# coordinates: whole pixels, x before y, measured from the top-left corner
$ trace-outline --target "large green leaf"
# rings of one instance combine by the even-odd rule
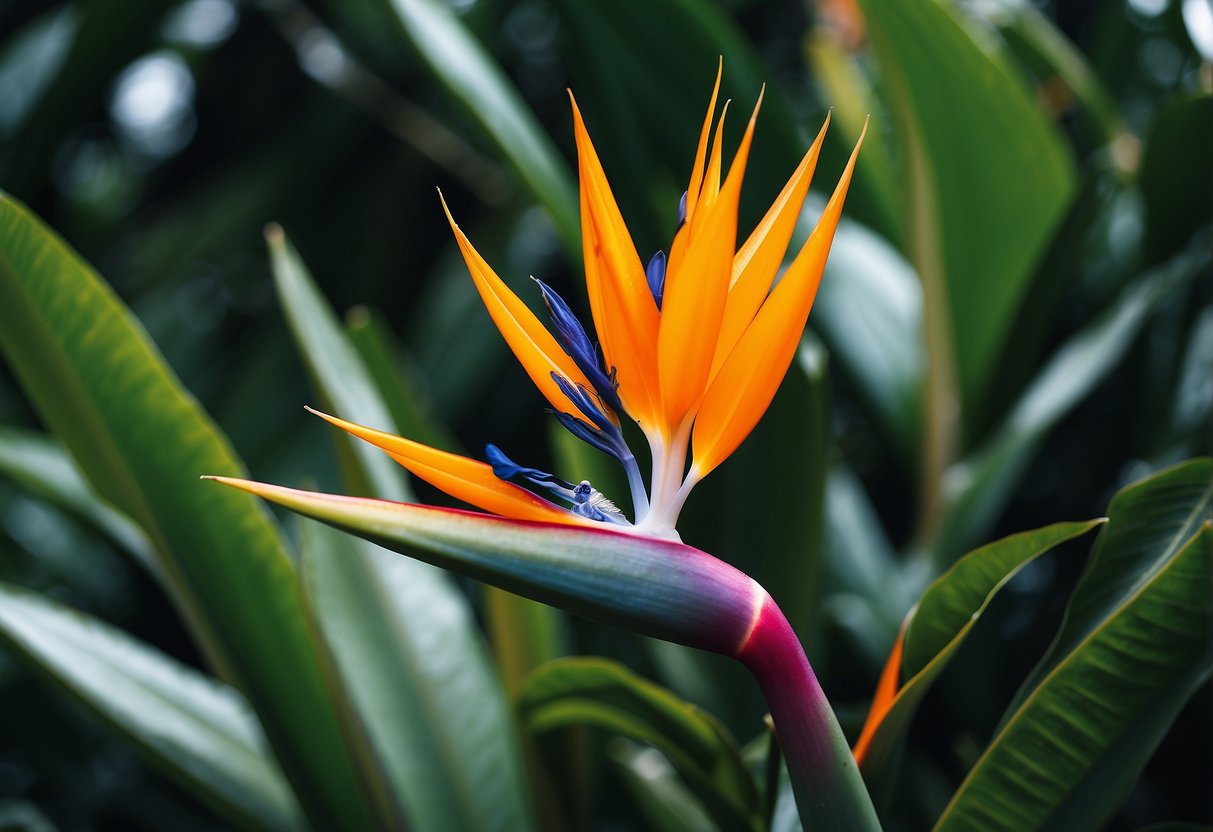
[[[904,637],[900,677],[906,679],[872,737],[861,767],[866,781],[875,794],[886,798],[891,794],[906,732],[921,700],[968,635],[997,592],[1031,561],[1062,543],[1087,533],[1103,521],[1060,523],[1007,537],[969,553],[927,589],[913,613]]]
[[[1170,556],[1136,582],[1129,594],[1056,664],[1026,698],[969,773],[938,822],[936,830],[1094,830],[1102,827],[1127,795],[1143,766],[1187,700],[1210,676],[1209,632],[1213,619],[1213,524],[1206,519],[1197,532],[1177,543]],[[1110,538],[1124,505],[1122,501],[1104,533]],[[1148,511],[1127,521],[1152,526]],[[1153,490],[1148,480],[1136,494]]]
[[[1137,594],[1213,516],[1213,459],[1202,458],[1175,466],[1122,489],[1110,502],[1108,510],[1110,521],[1098,539],[1086,567],[1072,595],[1059,632],[1043,658],[1024,683],[1007,713],[1012,715],[1059,664]]]
[[[355,710],[353,730],[361,728],[370,752],[362,754],[378,785],[419,829],[514,830],[533,826],[510,714],[499,682],[491,669],[468,603],[442,571],[319,526],[310,532],[301,560],[308,599],[339,681]],[[364,364],[298,256],[278,229],[269,234],[277,292],[319,394],[344,416],[365,424],[391,428],[391,417]],[[379,449],[340,433],[335,440],[347,447],[351,487],[382,498],[398,500],[409,497],[397,464]]]
[[[394,554],[322,525],[309,523],[301,551],[301,569],[309,600],[334,667],[353,707],[353,730],[363,732],[370,764],[396,804],[403,804],[407,823],[398,818],[394,828],[479,830],[505,832],[535,827],[512,720],[500,681],[495,677],[469,606],[441,570]]]
[[[1035,263],[1076,188],[1072,162],[1058,133],[1045,117],[1019,79],[997,58],[985,52],[949,9],[936,0],[860,0],[899,135],[907,216],[907,251],[926,287],[928,346],[936,339],[942,348],[931,359],[955,364],[962,403],[979,400],[990,380],[989,374],[1004,347],[1016,311],[1023,302]]]
[[[669,760],[714,820],[724,829],[754,830],[759,827],[760,808],[757,789],[734,740],[715,718],[612,661],[595,658],[570,658],[550,662],[531,675],[517,703],[524,725],[536,733],[576,724],[591,725],[655,747]]]
[[[0,473],[59,507],[86,521],[131,555],[141,566],[159,578],[153,547],[142,530],[128,517],[107,504],[91,487],[61,445],[52,438],[38,433],[0,425]]]
[[[246,694],[259,716],[278,757],[310,816],[320,825],[370,821],[307,630],[298,584],[282,539],[268,512],[253,500],[196,483],[198,475],[217,472],[239,474],[243,469],[224,437],[176,379],[142,329],[100,277],[18,203],[6,197],[0,203],[0,347],[43,419],[70,451],[97,491],[142,526],[155,546],[171,592],[210,659]]]
[[[437,80],[455,99],[495,146],[527,190],[547,211],[571,255],[580,256],[580,230],[575,189],[567,166],[508,77],[486,50],[445,5],[434,0],[388,0],[395,11],[406,41]]]
[[[157,766],[208,804],[229,821],[244,828],[279,830],[304,828],[304,817],[279,768],[270,755],[261,729],[244,699],[235,690],[206,677],[97,620],[28,591],[0,583],[0,642],[26,659],[49,680],[135,744]]]

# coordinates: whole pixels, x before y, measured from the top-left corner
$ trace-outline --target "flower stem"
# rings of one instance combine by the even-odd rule
[[[771,711],[777,738],[785,756],[796,802],[804,828],[820,832],[839,830],[881,830],[872,801],[839,725],[798,639],[784,615],[768,593],[750,634],[735,656],[752,671],[761,687]]]

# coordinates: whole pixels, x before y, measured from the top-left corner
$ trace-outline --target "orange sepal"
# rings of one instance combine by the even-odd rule
[[[719,93],[723,69],[723,57],[718,60],[718,71],[698,142],[687,193],[686,219],[688,223],[693,217],[700,202],[700,194],[704,179],[704,167],[706,159],[707,148]]]
[[[582,372],[535,315],[508,287],[475,249],[455,221],[440,192],[440,200],[470,274],[486,308],[501,334],[535,385],[554,407],[561,411],[580,410],[565,395],[551,377],[553,370],[574,383],[593,388]],[[592,414],[583,414],[588,420]]]
[[[867,718],[853,750],[853,755],[858,765],[862,766],[872,740],[877,730],[892,706],[898,694],[904,637],[906,628],[903,624],[881,674]]]
[[[396,461],[415,475],[453,497],[489,512],[514,519],[542,521],[572,525],[587,525],[593,522],[568,512],[520,487],[496,477],[490,464],[436,449],[395,435],[360,425],[308,408],[309,411],[351,434],[385,451]]]
[[[701,478],[717,466],[738,447],[766,411],[794,356],[821,278],[863,138],[862,134],[818,224],[789,268],[764,303],[712,380],[700,406],[693,434],[693,475]]]
[[[784,257],[812,179],[823,140],[830,123],[828,115],[815,140],[764,217],[734,257],[730,286],[713,362],[712,375],[717,372],[762,304]]]
[[[575,100],[570,92],[579,162],[583,243],[587,286],[593,318],[608,370],[615,367],[619,386],[619,395],[630,415],[647,428],[653,421],[658,399],[655,363],[658,322],[658,311],[648,286],[645,271],[612,192]]]
[[[762,101],[761,93],[719,195],[709,204],[701,205],[705,213],[695,223],[685,255],[678,263],[671,263],[667,273],[658,341],[658,363],[664,422],[675,428],[702,397],[710,371],[730,280],[735,245],[738,204],[758,111]]]

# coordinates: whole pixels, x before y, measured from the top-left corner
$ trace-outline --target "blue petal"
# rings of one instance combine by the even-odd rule
[[[616,443],[601,431],[588,423],[570,414],[556,411],[555,416],[566,429],[575,436],[593,447],[622,461],[620,450]]]
[[[678,219],[677,226],[675,233],[685,224],[687,215],[687,208],[688,194],[685,190],[679,201],[678,208]]]
[[[647,282],[658,309],[661,310],[664,290],[664,285],[666,274],[666,255],[659,249],[650,260],[646,268]]]
[[[550,376],[568,399],[572,402],[586,415],[590,417],[593,422],[599,429],[614,434],[619,432],[618,428],[601,408],[598,401],[582,385],[576,385],[560,374],[553,371]]]
[[[546,472],[537,469],[520,466],[507,457],[498,447],[492,444],[487,444],[485,450],[487,458],[493,469],[494,473],[499,479],[510,480],[516,477],[520,477],[535,485],[540,486],[567,500],[572,500],[574,488],[573,484]]]
[[[585,329],[566,302],[553,290],[537,278],[533,278],[539,286],[557,333],[561,346],[591,383],[604,403],[614,411],[622,412],[623,408],[617,392],[618,384],[615,380],[613,368],[609,376],[601,367],[595,346],[588,336]]]

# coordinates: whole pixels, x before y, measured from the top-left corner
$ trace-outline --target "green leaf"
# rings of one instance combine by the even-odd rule
[[[446,6],[434,0],[389,0],[409,45],[445,90],[459,103],[508,163],[522,184],[550,216],[570,255],[580,257],[580,232],[576,192],[569,169],[510,80],[485,49]]]
[[[898,131],[909,221],[907,251],[926,287],[927,316],[930,338],[944,337],[942,359],[955,364],[962,403],[970,403],[981,398],[1009,333],[1016,311],[1024,301],[1034,265],[1075,191],[1073,164],[1061,139],[1020,81],[1000,60],[986,53],[947,8],[936,0],[860,0]]]
[[[430,446],[453,452],[460,452],[458,441],[433,412],[432,396],[425,385],[420,370],[393,337],[381,314],[366,307],[354,307],[346,317],[346,332],[362,361],[401,435]]]
[[[1204,272],[1212,259],[1206,245],[1195,245],[1170,262],[1133,283],[1109,309],[1062,344],[986,442],[950,469],[946,485],[947,513],[932,552],[938,567],[951,563],[955,556],[996,522],[1038,449],[1054,426],[1078,405],[1121,361],[1153,311],[1174,296],[1175,292]]]
[[[618,738],[608,746],[608,752],[622,775],[624,785],[649,828],[666,832],[718,832],[719,828],[705,811],[702,805],[687,788],[667,759],[654,748],[638,744],[622,738]]]
[[[1213,215],[1213,194],[1207,184],[1213,177],[1213,162],[1206,150],[1213,142],[1213,94],[1206,92],[1188,92],[1175,97],[1164,105],[1151,127],[1143,151],[1139,179],[1146,215],[1144,245],[1147,263],[1157,262],[1183,246],[1198,229],[1208,226]]]
[[[588,724],[652,746],[666,757],[713,819],[725,829],[758,829],[760,808],[757,790],[736,744],[719,721],[666,690],[634,674],[615,662],[596,658],[568,658],[544,664],[528,681],[518,702],[519,715],[527,729],[539,733],[566,726]]]
[[[275,752],[311,818],[319,825],[370,823],[307,630],[298,584],[282,539],[268,512],[250,498],[197,483],[197,476],[208,473],[240,474],[243,469],[224,437],[177,380],[137,322],[100,277],[18,203],[7,197],[0,201],[0,349],[46,423],[71,452],[95,489],[142,526],[155,547],[173,597],[210,660],[245,693],[262,721]]]
[[[353,709],[354,731],[362,731],[365,758],[396,805],[403,804],[407,821],[397,817],[394,828],[521,831],[534,827],[515,731],[500,681],[495,676],[468,604],[439,569],[399,556],[319,524],[308,523],[301,553],[301,570],[309,601],[332,662]]]
[[[958,649],[999,590],[1030,562],[1059,545],[1087,533],[1104,521],[1058,523],[1039,529],[1012,535],[973,551],[959,561],[926,590],[913,613],[904,638],[900,677],[908,680],[900,686],[892,704],[877,728],[862,764],[864,778],[873,792],[886,799],[891,794],[902,749],[910,723],[922,699]]]
[[[270,755],[260,727],[244,699],[234,690],[206,677],[97,620],[38,595],[7,584],[0,584],[0,642],[26,659],[59,689],[82,704],[137,746],[160,769],[211,806],[228,821],[245,828],[284,830],[305,828],[304,817],[279,768]]]
[[[366,368],[295,250],[278,226],[270,226],[266,232],[278,297],[314,384],[325,405],[347,418],[383,430],[393,429],[391,417]],[[353,458],[346,467],[347,485],[358,493],[399,501],[413,499],[401,467],[379,449],[334,430],[334,440]]]
[[[71,458],[53,438],[38,433],[0,425],[0,474],[9,478],[55,505],[86,521],[131,555],[140,565],[155,577],[160,578],[153,548],[143,531],[128,517],[108,504],[93,490]]]
[[[934,828],[940,832],[956,830],[1100,830],[1128,794],[1143,766],[1187,700],[1210,677],[1209,628],[1213,621],[1213,597],[1208,590],[1213,577],[1213,523],[1206,520],[1199,530],[1168,547],[1172,555],[1145,574],[1107,615],[1049,671],[1014,713],[967,776]],[[1111,520],[1103,534],[1112,539],[1115,523],[1153,527],[1149,513],[1125,513],[1125,502],[1110,507]],[[1152,507],[1166,514],[1164,504],[1177,499],[1160,477],[1136,487],[1136,497],[1153,492]]]
[[[1120,490],[1109,504],[1109,523],[1100,534],[1085,569],[1071,597],[1060,629],[1050,648],[1022,686],[1006,714],[1013,714],[1039,684],[1072,652],[1140,592],[1142,587],[1160,570],[1164,568],[1213,515],[1213,459],[1202,458],[1174,466]]]
[[[354,708],[354,740],[362,739],[361,756],[381,796],[385,794],[401,828],[400,808],[419,829],[513,830],[533,827],[513,725],[501,686],[489,663],[469,605],[445,574],[429,565],[406,559],[320,526],[309,531],[301,565],[308,602],[336,673],[337,684]],[[291,245],[277,228],[268,233],[278,294],[319,394],[346,418],[391,430],[390,415],[364,364]],[[387,500],[409,499],[398,465],[377,448],[334,430],[337,441],[348,446],[352,486]]]

